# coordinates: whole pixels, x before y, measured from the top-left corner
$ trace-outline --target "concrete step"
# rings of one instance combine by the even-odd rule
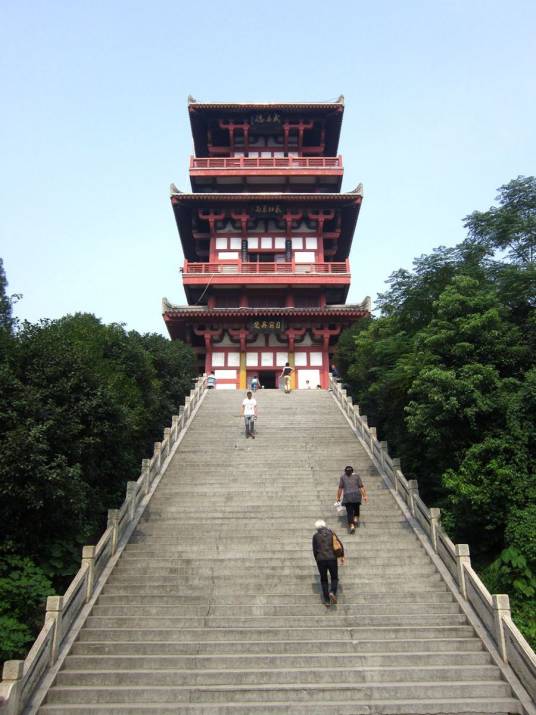
[[[176,578],[173,584],[168,580],[164,582],[149,583],[145,581],[129,582],[116,582],[112,576],[104,588],[104,594],[123,594],[127,595],[140,594],[152,595],[156,592],[159,596],[172,594],[186,598],[203,599],[209,593],[220,602],[226,596],[232,598],[237,591],[248,600],[259,592],[283,597],[297,595],[306,597],[320,593],[319,581],[305,581],[301,583],[275,583],[271,581],[253,583],[237,580],[237,583],[206,584],[202,586],[198,584],[190,586]],[[447,590],[446,586],[437,573],[423,579],[411,577],[411,583],[400,580],[380,579],[375,580],[354,576],[339,583],[339,594],[351,602],[362,590],[380,593],[397,593],[401,596],[417,588],[432,590]]]
[[[241,670],[218,669],[190,670],[102,670],[98,671],[64,670],[59,674],[56,683],[60,687],[85,687],[89,686],[106,687],[138,687],[232,685],[239,687],[250,685],[285,684],[295,684],[301,686],[305,684],[318,685],[336,682],[340,684],[358,684],[401,683],[405,685],[414,682],[441,683],[471,681],[471,682],[488,681],[500,678],[500,671],[496,666],[490,665],[439,666],[405,667],[351,667],[344,665],[337,667],[300,668],[294,665],[285,669],[254,669],[250,666]]]
[[[464,653],[484,652],[481,641],[474,636],[429,638],[417,641],[401,637],[381,639],[359,639],[346,637],[323,642],[313,638],[309,640],[249,641],[210,641],[194,643],[194,655],[211,655],[215,656],[255,654],[270,655],[299,653],[304,655],[310,654],[351,653],[382,655],[386,653],[392,654],[435,653],[457,652]],[[115,655],[192,655],[192,642],[173,642],[162,636],[163,640],[150,642],[143,639],[143,632],[138,632],[139,640],[79,640],[74,644],[71,653],[75,655],[96,655],[100,656]]]
[[[300,594],[266,594],[262,593],[250,594],[235,593],[218,596],[217,602],[208,596],[202,597],[179,597],[172,595],[163,595],[155,590],[148,598],[146,594],[118,595],[104,593],[99,596],[97,608],[101,605],[123,605],[127,608],[131,605],[148,606],[153,603],[156,607],[175,606],[186,609],[199,608],[207,611],[209,607],[215,609],[226,609],[249,608],[272,608],[276,610],[282,608],[305,609],[313,608],[318,613],[318,597],[316,593]],[[443,584],[439,584],[439,590],[423,590],[418,592],[406,590],[401,598],[399,593],[390,591],[384,592],[365,591],[361,590],[350,598],[347,593],[344,602],[339,602],[337,608],[355,608],[358,613],[364,606],[381,608],[385,607],[396,608],[402,605],[419,607],[419,605],[431,603],[438,604],[454,603],[453,597]]]
[[[73,702],[96,703],[192,703],[217,703],[286,702],[291,703],[300,702],[331,701],[335,703],[347,700],[350,694],[354,701],[397,698],[416,701],[423,697],[429,698],[508,698],[511,694],[510,687],[505,683],[498,681],[453,681],[446,683],[420,681],[408,683],[377,683],[371,684],[349,683],[300,684],[298,689],[292,684],[273,684],[249,686],[227,685],[165,686],[123,686],[55,687],[48,692],[47,703],[69,703]]]
[[[347,668],[351,667],[388,668],[408,667],[407,653],[360,654],[354,653],[305,654],[294,653],[270,655],[213,655],[209,656],[197,655],[178,655],[174,656],[152,655],[114,655],[72,655],[67,657],[65,664],[65,671],[90,671],[113,670],[117,671],[152,670],[192,670],[196,671],[228,669],[234,671],[241,669],[259,669],[263,670],[297,668]],[[439,652],[411,653],[411,666],[416,672],[420,667],[447,666],[454,665],[458,667],[490,665],[491,661],[489,654],[483,651],[471,652],[454,652]]]
[[[157,549],[154,545],[136,543],[128,545],[120,559],[120,563],[139,561],[145,559],[149,561],[166,560],[216,560],[220,558],[232,560],[241,560],[244,556],[244,551],[240,552],[238,544],[234,546],[227,546],[217,543],[209,544],[196,548],[175,544],[165,544]],[[359,559],[380,557],[385,554],[404,557],[415,555],[418,559],[423,550],[418,542],[409,541],[406,543],[394,545],[387,550],[380,544],[370,543],[365,545],[353,537],[345,542],[345,546],[359,550]],[[292,563],[297,559],[312,558],[310,543],[297,549],[295,544],[290,547],[277,552]],[[268,543],[253,543],[248,545],[247,557],[252,560],[261,559],[267,552]]]
[[[268,560],[268,564],[261,559],[232,559],[223,557],[219,559],[158,559],[151,561],[144,559],[125,560],[118,564],[114,572],[114,578],[145,575],[157,578],[161,576],[176,575],[191,575],[193,579],[201,579],[207,576],[224,578],[231,573],[244,580],[266,576],[277,578],[282,576],[307,577],[316,566],[312,555],[292,562],[280,559]],[[360,555],[354,558],[353,573],[371,575],[377,574],[384,575],[387,567],[392,575],[399,575],[403,573],[435,573],[434,565],[430,562],[422,562],[414,555],[405,558],[393,556],[373,558]],[[338,574],[341,578],[347,574]]]
[[[40,712],[47,715],[142,715],[149,713],[172,713],[176,715],[236,715],[248,715],[256,713],[264,715],[278,714],[309,715],[333,715],[334,711],[333,703],[329,698],[326,702],[318,701],[301,704],[294,701],[290,707],[287,700],[280,702],[247,703],[189,704],[144,703],[141,705],[116,703],[112,705],[59,703],[41,707]],[[337,715],[419,715],[445,715],[449,714],[470,715],[511,715],[522,712],[519,702],[512,698],[451,698],[414,700],[388,699],[362,700],[357,704],[352,698],[352,694],[348,692],[348,701],[337,700]]]
[[[343,638],[358,640],[389,640],[394,636],[404,639],[424,641],[433,638],[466,638],[474,635],[472,627],[468,625],[421,626],[415,624],[406,626],[372,626],[338,627],[334,626],[318,627],[295,627],[279,628],[275,627],[229,628],[222,627],[210,629],[185,627],[173,628],[145,628],[141,627],[121,628],[107,628],[103,629],[86,627],[80,632],[79,640],[84,642],[105,641],[159,641],[196,643],[210,641],[233,641],[264,640],[266,643],[291,638],[295,640],[308,640],[313,636],[326,642]]]
[[[318,615],[304,616],[290,616],[282,617],[274,616],[222,617],[214,616],[198,617],[190,616],[184,617],[167,615],[158,617],[146,616],[141,621],[139,616],[90,616],[85,623],[88,628],[101,629],[126,629],[139,628],[141,623],[144,629],[206,628],[211,629],[300,628],[328,627],[349,628],[370,626],[395,627],[410,626],[416,621],[415,614],[405,614],[405,613],[373,615],[366,613],[350,615],[340,613],[334,608],[328,615],[320,619]],[[467,620],[464,614],[445,614],[434,613],[418,615],[419,626],[453,626],[466,624]]]
[[[136,604],[128,605],[123,602],[119,605],[102,605],[100,601],[92,610],[92,616],[105,617],[124,616],[141,618],[152,617],[165,617],[169,616],[189,618],[200,617],[237,617],[244,618],[256,616],[284,618],[289,617],[293,618],[311,616],[318,619],[321,613],[318,604],[274,605],[241,605],[239,609],[234,605],[193,605],[178,603],[166,606],[161,603],[148,605],[140,601]],[[388,604],[368,603],[361,610],[369,616],[390,616],[402,613],[413,616],[417,614],[430,615],[435,613],[444,615],[461,613],[459,605],[452,601],[445,603],[404,603]],[[337,604],[336,615],[351,615],[360,616],[359,604],[345,604]]]

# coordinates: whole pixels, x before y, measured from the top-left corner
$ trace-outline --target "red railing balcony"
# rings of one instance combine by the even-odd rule
[[[289,170],[299,170],[305,173],[312,172],[343,172],[342,156],[332,157],[223,157],[200,158],[191,156],[190,161],[190,171],[205,171],[209,170],[222,171],[234,170],[243,171],[251,170],[255,172],[262,170],[272,171]]]
[[[243,275],[288,274],[311,275],[350,275],[349,260],[342,262],[301,263],[291,262],[244,262],[240,261],[208,262],[204,263],[184,261],[183,275],[217,275],[228,274]]]

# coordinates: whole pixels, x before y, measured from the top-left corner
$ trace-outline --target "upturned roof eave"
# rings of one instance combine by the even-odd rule
[[[227,308],[210,308],[202,306],[175,305],[163,298],[162,304],[162,314],[171,318],[191,318],[195,317],[202,318],[206,317],[213,318],[231,318],[252,317],[260,315],[276,315],[288,317],[310,318],[321,317],[357,317],[370,314],[370,299],[366,298],[361,304],[351,305],[346,304],[311,308],[266,307],[262,308],[247,307]]]
[[[180,192],[173,183],[170,188],[170,197],[173,203],[185,203],[190,202],[195,203],[207,201],[240,202],[245,202],[251,200],[294,201],[352,201],[358,204],[363,197],[363,187],[360,183],[354,191],[344,193],[336,192],[317,193],[311,192],[298,193],[284,192],[261,192],[247,193],[243,192],[225,193],[213,192],[209,193],[193,192]]]

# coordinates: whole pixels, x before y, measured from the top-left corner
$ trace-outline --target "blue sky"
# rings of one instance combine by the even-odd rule
[[[4,108],[0,114],[0,255],[4,260],[10,291],[24,294],[16,309],[17,316],[34,321],[80,311],[91,311],[107,322],[122,322],[135,330],[165,332],[160,313],[160,297],[183,303],[178,269],[183,259],[168,196],[170,181],[187,190],[187,166],[192,147],[186,107],[188,93],[203,101],[323,101],[345,94],[346,104],[340,150],[345,160],[344,190],[364,183],[365,196],[351,255],[353,279],[350,302],[383,291],[388,274],[439,245],[453,245],[464,238],[462,218],[475,209],[486,210],[494,201],[497,187],[520,175],[534,175],[536,154],[535,46],[536,4],[532,0],[504,2],[471,0],[303,2],[220,2],[76,1],[3,0],[0,4],[0,78]]]

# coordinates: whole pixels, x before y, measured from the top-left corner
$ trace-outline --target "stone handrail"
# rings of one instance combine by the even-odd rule
[[[381,475],[402,501],[428,538],[434,551],[439,557],[456,583],[463,598],[469,603],[480,619],[493,641],[502,660],[509,665],[532,699],[536,700],[536,654],[512,621],[508,594],[491,595],[472,567],[468,544],[454,544],[440,525],[440,509],[427,507],[419,496],[417,480],[406,480],[401,470],[399,460],[389,457],[386,442],[378,441],[375,428],[368,426],[367,417],[360,414],[358,405],[353,405],[352,399],[338,381],[330,377],[330,387],[336,400],[353,427],[357,436]]]
[[[23,712],[40,682],[55,663],[72,626],[84,607],[93,596],[105,569],[116,552],[123,537],[133,522],[139,505],[148,494],[180,434],[186,426],[206,387],[206,376],[196,379],[194,387],[186,398],[184,407],[179,407],[179,416],[173,416],[171,427],[165,429],[163,441],[155,443],[153,457],[142,461],[141,473],[138,479],[127,483],[126,497],[120,508],[109,510],[107,527],[97,544],[83,547],[81,567],[63,596],[51,596],[47,599],[44,625],[24,661],[16,660],[5,661],[0,686],[0,715],[18,715]]]

